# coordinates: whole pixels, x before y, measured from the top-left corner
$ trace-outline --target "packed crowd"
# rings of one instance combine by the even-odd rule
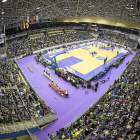
[[[137,44],[137,40],[134,40],[129,38],[122,34],[111,34],[107,33],[103,35],[103,37],[102,35],[100,39],[102,40],[111,41],[125,46],[131,48],[135,48],[135,47]]]
[[[28,41],[28,39],[24,39],[26,40],[18,41],[20,42],[15,41],[8,45],[7,50],[7,55],[9,58],[13,58],[18,56],[22,56],[20,55],[24,56],[22,57],[27,56],[33,54],[33,50],[32,46]]]
[[[124,43],[125,46],[132,48],[133,45],[135,47],[137,44],[137,40],[127,39],[126,39]]]
[[[85,31],[80,31],[78,32],[67,32],[64,34],[62,34],[58,36],[57,34],[55,35],[48,36],[48,38],[50,41],[51,42],[55,43],[54,46],[56,45],[63,44],[71,42],[79,41],[84,40],[91,39],[94,37],[87,32]]]
[[[14,41],[14,42],[9,44],[7,48],[7,51],[8,57],[13,58],[17,56],[21,56],[22,55],[23,57],[26,56],[33,54],[33,51],[42,49],[48,47],[54,46],[67,43],[78,41],[90,39],[93,39],[93,36],[89,33],[85,31],[76,31],[74,32],[65,32],[64,34],[60,34],[46,35],[32,39],[29,39],[29,38],[19,41]],[[125,38],[125,35],[105,34],[99,38],[99,40],[113,41],[113,42],[124,45],[128,47],[132,48],[132,46],[136,46],[137,42],[136,40],[128,39]]]
[[[7,51],[8,57],[13,58],[17,56],[21,56],[22,55],[23,57],[26,56],[33,54],[33,51],[42,49],[47,47],[51,47],[54,46],[71,42],[80,41],[84,40],[91,39],[94,37],[87,32],[85,31],[76,31],[74,32],[67,32],[64,34],[47,35],[42,36],[37,38],[32,39],[28,38],[20,41],[14,41],[14,42],[9,44],[7,48]]]
[[[108,91],[88,112],[83,115],[74,123],[66,129],[61,129],[57,131],[57,135],[60,139],[63,138],[67,138],[80,140],[84,139],[88,136],[91,136],[90,140],[97,139],[107,139],[111,140],[120,139],[132,139],[136,140],[139,138],[140,128],[140,99],[139,92],[140,84],[139,75],[140,53],[138,52],[132,61],[122,75],[115,81],[113,86],[110,86]],[[44,101],[40,99],[30,85],[26,83],[26,81],[17,65],[11,60],[7,59],[5,60],[0,60],[0,108],[0,123],[5,123],[5,124],[17,122],[22,122],[34,118],[36,122],[41,116],[46,116],[51,113],[55,118],[49,122],[56,120],[57,118],[44,103]],[[59,36],[57,35],[43,36],[39,38],[29,40],[29,39],[19,42],[15,42],[8,45],[7,51],[8,57],[13,58],[20,55],[24,56],[31,55],[34,50],[42,49],[43,48],[76,41],[89,39],[94,38],[89,33],[85,32],[74,32],[72,33],[68,32]],[[68,73],[57,68],[55,70],[56,75],[63,78],[65,80],[71,82],[72,86],[79,87],[79,83],[83,87],[91,88],[96,91],[99,83],[87,82],[85,80],[79,79]],[[136,42],[129,39],[125,41],[123,40],[125,39],[115,35],[105,35],[100,39],[106,40],[110,40],[118,42],[121,44],[125,43],[128,47],[132,47]],[[45,61],[41,59],[42,53],[36,55],[37,62],[41,62],[46,68],[50,63]],[[61,93],[65,92],[60,89],[51,81],[50,86],[57,88]],[[111,66],[117,67],[124,58],[122,58]],[[96,76],[96,78],[91,80],[96,80],[100,77]],[[101,75],[105,74],[102,71]]]
[[[35,92],[27,81],[26,81],[17,65],[14,61],[15,60],[7,59],[1,59],[0,62],[0,124],[3,123],[7,125],[10,123],[22,122],[34,119],[39,126],[45,125],[57,119],[57,118],[54,113],[54,111],[52,114],[50,107],[45,105],[44,101],[40,99],[40,98]],[[44,117],[47,117],[48,114],[54,116],[54,118],[49,120],[50,121],[42,122],[41,124],[37,122]]]
[[[140,138],[140,86],[140,82],[139,78],[140,78],[139,72],[140,68],[139,63],[140,65],[140,52],[137,52],[137,53],[133,59],[130,63],[127,63],[127,67],[125,71],[115,80],[113,85],[109,87],[108,91],[104,94],[100,100],[75,122],[72,124],[67,128],[63,128],[57,131],[57,137],[59,137],[59,139],[72,139],[83,140],[88,137],[90,137],[89,140],[96,140],[100,139],[102,140],[106,139],[111,140],[139,140]]]

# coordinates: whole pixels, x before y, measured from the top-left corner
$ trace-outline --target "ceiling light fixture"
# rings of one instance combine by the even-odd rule
[[[2,11],[1,14],[4,14],[4,11]]]
[[[40,7],[35,8],[38,9],[40,9]]]
[[[133,5],[129,3],[129,4],[126,5],[126,9],[128,9],[133,10],[134,8],[134,6]]]
[[[2,0],[2,2],[7,2],[7,0]]]

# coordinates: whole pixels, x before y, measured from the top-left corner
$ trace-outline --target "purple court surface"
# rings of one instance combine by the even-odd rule
[[[100,81],[105,78],[107,78],[110,74],[110,80],[107,82],[103,84],[99,82],[99,87],[97,92],[93,91],[94,90],[89,89],[88,93],[89,94],[85,93],[85,89],[78,88],[72,87],[70,83],[65,81],[61,78],[56,76],[53,70],[50,70],[51,77],[58,86],[62,89],[69,90],[69,94],[70,94],[69,98],[66,98],[62,97],[57,93],[50,87],[48,85],[51,81],[48,79],[43,75],[43,70],[46,68],[40,64],[37,64],[34,55],[23,58],[19,60],[17,60],[17,62],[23,72],[28,79],[31,84],[34,88],[35,90],[42,99],[45,100],[46,105],[48,105],[55,111],[58,118],[58,120],[49,125],[38,132],[36,134],[39,140],[46,140],[47,138],[47,132],[53,134],[60,128],[64,127],[66,125],[79,115],[85,110],[103,94],[113,82],[121,73],[125,68],[126,67],[126,63],[132,59],[136,53],[137,52],[133,52],[133,55],[128,55],[124,60],[122,64],[120,64],[118,68],[112,68],[103,78],[99,80]],[[28,66],[29,65],[33,71],[32,73],[29,69]]]
[[[105,65],[103,64],[98,67],[95,69],[94,69],[88,73],[84,75],[84,74],[81,73],[76,70],[73,69],[73,70],[75,74],[75,75],[88,81],[91,79],[100,72],[103,71],[104,71],[105,67],[108,67],[109,66],[116,61],[116,60],[125,55],[126,54],[122,52],[116,56],[115,55],[112,59],[108,60],[106,64]],[[66,58],[65,58],[61,60],[59,60],[58,66],[61,68],[65,69],[66,71],[68,66],[69,67],[78,63],[82,61],[84,61],[80,59],[73,56],[71,56]],[[59,51],[61,52],[51,53],[53,54],[44,55],[45,58],[49,60],[51,60],[51,59],[50,55],[51,56],[63,53],[63,51]],[[84,46],[85,47],[81,46],[79,47],[78,47],[67,50],[68,51],[80,48],[82,48],[86,50],[91,49],[89,48],[88,48]],[[104,61],[105,58],[100,56],[95,59],[97,59],[103,61]],[[111,50],[111,47],[106,47],[104,50],[108,51]]]

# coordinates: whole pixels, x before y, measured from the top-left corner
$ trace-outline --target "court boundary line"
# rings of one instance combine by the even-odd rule
[[[61,68],[62,68],[66,70],[68,69],[66,67],[68,67],[74,71],[74,73],[71,73],[78,77],[82,79],[84,79],[88,81],[90,81],[94,76],[98,74],[99,72],[97,74],[95,73],[91,78],[89,75],[90,73],[94,73],[92,72],[94,71],[99,68],[99,67],[104,66],[104,69],[110,65],[117,61],[120,57],[117,59],[116,58],[118,56],[114,56],[113,58],[107,61],[106,63],[109,63],[107,62],[110,61],[112,62],[109,62],[110,63],[106,65],[105,63],[105,65],[103,64],[96,68],[92,70],[86,74],[85,75],[74,69],[69,67],[70,66],[66,66],[64,67],[66,68],[60,67]],[[80,48],[88,46],[98,44],[96,45],[101,45],[102,42],[95,42],[93,43],[89,42],[89,45],[88,43],[83,46],[79,46],[72,48],[66,51],[68,51],[75,50]],[[51,59],[49,56],[55,55],[55,54],[63,52],[64,51],[59,51],[61,52],[56,52],[51,54],[45,55],[42,56],[47,60],[49,60],[44,56],[47,56]],[[123,57],[125,54],[124,52],[123,52],[122,52],[119,54],[124,53]],[[100,73],[102,71],[101,69]],[[115,58],[115,61],[114,60]],[[74,74],[75,73],[77,74]]]

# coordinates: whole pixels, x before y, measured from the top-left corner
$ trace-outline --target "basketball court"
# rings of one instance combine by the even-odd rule
[[[125,68],[128,61],[130,62],[135,55],[135,52],[133,52],[133,55],[129,55],[124,59],[122,64],[116,69],[115,67],[111,69],[110,70],[111,75],[109,81],[103,84],[100,81],[107,78],[107,75],[106,75],[100,79],[96,80],[99,82],[99,87],[97,92],[93,91],[94,90],[89,89],[88,94],[85,94],[85,89],[78,88],[72,87],[71,83],[68,82],[59,77],[56,76],[54,71],[50,69],[49,73],[51,74],[51,77],[60,88],[65,89],[69,91],[69,98],[64,98],[57,93],[55,93],[57,92],[48,86],[48,85],[51,81],[43,75],[43,72],[45,68],[42,64],[38,64],[35,59],[35,55],[30,56],[17,60],[17,63],[27,79],[32,86],[40,97],[45,101],[46,105],[48,105],[55,111],[58,118],[58,120],[54,122],[40,131],[36,134],[38,138],[46,138],[46,132],[53,134],[58,130],[62,128],[68,124],[87,109],[90,105],[97,101],[114,81],[122,72]],[[32,68],[33,72],[29,71],[28,65]],[[89,57],[92,58],[91,54],[89,54]],[[101,64],[103,65],[103,61]],[[101,51],[103,50],[98,50]]]
[[[102,48],[102,45],[98,44],[99,45],[93,44],[95,45],[90,44],[86,46],[84,46],[76,47],[72,49],[67,50],[67,53],[64,53],[61,51],[63,54],[56,56],[56,60],[58,61],[58,66],[76,75],[77,76],[82,78],[86,80],[89,80],[102,71],[107,67],[113,63],[118,59],[124,55],[125,55],[127,51],[122,49],[120,50],[117,48],[115,48],[112,52],[112,48],[107,46],[107,44],[105,44],[105,48]],[[51,58],[57,54],[58,54],[58,52],[47,55],[44,55],[45,58],[49,60],[51,60]],[[107,56],[107,61],[105,65],[104,64],[104,60]],[[119,53],[117,56],[117,51],[119,51]],[[95,54],[92,53],[94,52]]]

